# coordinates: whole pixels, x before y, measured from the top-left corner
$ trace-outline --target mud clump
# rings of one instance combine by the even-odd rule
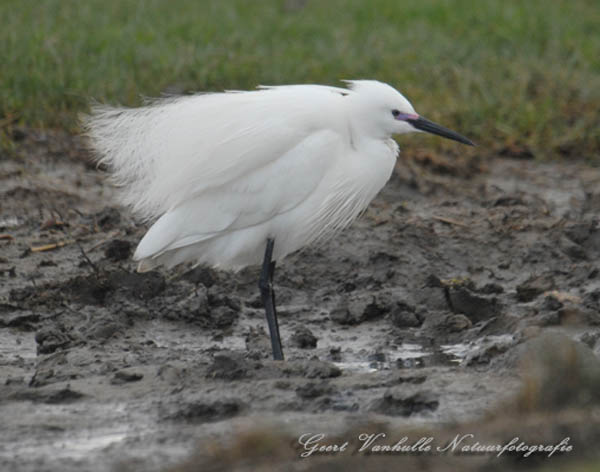
[[[18,328],[24,330],[35,330],[38,322],[40,321],[41,317],[39,313],[35,313],[31,311],[27,310],[24,312],[18,312],[14,314],[0,318],[0,328],[4,327],[7,328]]]
[[[221,421],[239,415],[246,407],[244,403],[240,399],[213,400],[200,400],[187,403],[176,411],[163,416],[163,421],[173,421],[191,423],[196,424],[201,423]]]
[[[466,315],[472,322],[476,322],[488,319],[498,315],[501,311],[501,307],[496,297],[486,297],[475,293],[465,287],[454,287],[447,290],[452,312]]]
[[[68,385],[66,388],[42,390],[33,389],[21,390],[9,396],[12,400],[36,402],[50,404],[67,404],[75,402],[85,398],[86,397],[83,393],[73,390]]]
[[[465,366],[485,365],[490,363],[494,359],[504,353],[517,344],[517,341],[513,338],[508,339],[503,339],[497,340],[491,339],[484,339],[478,348],[467,356],[463,362]]]
[[[48,326],[41,329],[36,333],[35,338],[37,345],[37,354],[49,354],[54,352],[58,349],[63,349],[71,345],[76,340],[70,333],[66,332],[65,327],[56,325],[57,326]]]
[[[204,324],[213,328],[221,329],[229,327],[238,319],[242,309],[242,305],[240,299],[234,296],[231,296],[220,293],[213,289],[208,290],[208,307],[203,320]]]
[[[361,297],[354,297],[354,299],[342,300],[338,306],[331,311],[330,316],[333,321],[342,325],[356,325],[366,321],[381,317],[387,313],[386,307],[379,305],[374,297],[369,301],[365,300]]]
[[[113,288],[107,279],[99,278],[94,275],[90,275],[88,276],[78,276],[67,283],[70,297],[74,301],[85,305],[92,304],[100,305],[104,303],[106,297],[113,289]]]
[[[107,278],[111,290],[120,290],[124,295],[143,300],[149,300],[161,294],[166,289],[166,283],[164,275],[157,271],[152,271],[143,273],[131,272],[121,272],[115,271],[109,273]]]
[[[343,297],[335,308],[331,310],[330,316],[333,321],[342,325],[356,325],[365,322],[379,319],[390,313],[399,323],[406,322],[414,326],[419,325],[419,320],[415,317],[410,317],[409,313],[414,313],[415,309],[404,302],[404,301],[396,291],[392,289],[390,290],[381,290],[367,297],[362,293],[354,290],[349,297]]]
[[[417,315],[415,308],[405,303],[399,302],[394,308],[391,314],[391,320],[393,325],[399,328],[419,327],[422,323],[422,318]]]
[[[124,324],[115,321],[109,318],[101,318],[92,321],[91,325],[82,329],[82,335],[87,341],[105,342],[115,336],[125,328]]]
[[[104,304],[108,296],[117,292],[124,296],[136,299],[147,300],[159,295],[166,287],[164,276],[156,271],[141,273],[122,271],[114,271],[112,272],[103,272],[90,274],[86,276],[78,276],[70,280],[65,284],[64,288],[72,301],[86,305],[100,305]]]
[[[126,371],[122,370],[115,373],[111,381],[111,385],[122,385],[127,383],[140,381],[144,377],[142,373],[136,372]]]
[[[450,332],[459,332],[471,328],[473,324],[471,320],[466,316],[462,314],[458,314],[447,317],[445,321],[445,324]]]
[[[222,354],[216,356],[208,370],[206,376],[208,378],[226,380],[230,381],[242,379],[248,375],[253,366],[240,355],[232,354]]]
[[[312,349],[316,348],[317,344],[317,338],[310,329],[304,326],[299,326],[289,340],[293,343],[292,344],[302,349]]]
[[[298,361],[288,361],[280,367],[283,373],[287,376],[301,377],[309,379],[326,379],[338,377],[342,375],[341,369],[333,364],[325,361],[311,359],[306,361],[296,362]]]
[[[437,396],[429,392],[418,391],[418,392],[409,393],[402,389],[397,388],[386,391],[381,399],[377,400],[371,405],[370,410],[376,413],[392,416],[410,416],[418,413],[434,411],[439,407],[439,401]]]
[[[186,272],[183,276],[184,279],[189,281],[197,285],[200,284],[204,285],[204,287],[209,288],[213,286],[218,280],[218,276],[215,270],[208,267],[198,266]]]
[[[248,357],[256,360],[270,358],[271,343],[265,330],[261,325],[257,328],[251,327],[245,335],[245,345],[248,352]]]
[[[523,302],[528,302],[532,301],[544,292],[549,291],[555,288],[555,284],[553,274],[545,274],[532,276],[516,288],[518,301]]]
[[[296,395],[300,398],[305,400],[308,399],[312,399],[323,396],[327,395],[331,395],[337,393],[337,389],[326,381],[323,381],[319,383],[313,382],[308,382],[302,385],[295,390]]]
[[[457,314],[462,314],[467,316],[471,322],[475,323],[492,318],[500,314],[502,307],[498,299],[494,296],[482,295],[480,290],[476,288],[474,283],[469,279],[455,279],[457,280],[441,281],[445,291],[446,297],[450,310]],[[498,290],[497,287],[487,285],[485,288],[486,293],[490,292],[490,287],[494,293]]]
[[[105,257],[110,261],[117,262],[125,260],[129,258],[131,254],[132,250],[132,245],[129,241],[116,239],[111,241],[107,246],[104,252]]]

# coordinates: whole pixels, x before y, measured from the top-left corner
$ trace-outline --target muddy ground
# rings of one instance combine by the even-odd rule
[[[15,130],[16,150],[0,155],[0,470],[22,471],[295,470],[350,470],[360,462],[362,469],[382,470],[401,463],[409,470],[453,470],[459,460],[461,470],[510,470],[514,465],[549,466],[594,460],[599,434],[600,242],[600,171],[581,162],[548,164],[503,157],[491,160],[442,159],[424,154],[400,160],[393,178],[362,217],[330,243],[293,255],[277,267],[276,289],[286,362],[272,362],[257,285],[258,267],[235,274],[201,268],[136,274],[130,255],[144,232],[117,203],[104,171],[94,168],[80,138],[60,134]],[[325,433],[324,441],[347,440],[354,451],[364,431],[387,432],[388,438],[432,436],[439,445],[460,433],[473,433],[479,440],[498,443],[516,436],[535,442],[555,443],[568,436],[574,450],[526,459],[519,455],[414,453],[379,455],[342,451],[301,459],[298,438],[305,433]]]

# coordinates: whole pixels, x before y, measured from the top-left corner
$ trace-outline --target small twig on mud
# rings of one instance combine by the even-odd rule
[[[461,226],[465,227],[468,226],[467,224],[450,218],[439,216],[434,215],[433,214],[432,219],[449,224],[454,225]]]
[[[40,246],[31,247],[29,248],[31,252],[43,252],[53,250],[58,248],[63,247],[69,244],[75,243],[76,241],[72,239],[67,240],[54,243],[47,244]]]
[[[93,270],[97,277],[101,273],[97,267],[88,256],[82,246],[79,242],[80,241],[75,241],[83,257]]]
[[[79,241],[75,238],[73,238],[68,226],[63,227],[66,231],[69,237],[71,237],[73,242],[77,245],[83,257],[88,264],[93,270],[96,276],[98,277],[100,273],[99,269],[97,267],[88,256]],[[53,209],[59,217],[61,221],[66,221],[62,216],[60,212],[55,208]]]

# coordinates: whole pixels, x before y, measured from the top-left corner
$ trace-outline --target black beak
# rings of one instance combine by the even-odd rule
[[[411,119],[405,120],[409,123],[416,129],[434,134],[469,145],[473,146],[475,145],[472,141],[465,137],[449,129],[435,123],[422,117],[419,117],[415,119]]]

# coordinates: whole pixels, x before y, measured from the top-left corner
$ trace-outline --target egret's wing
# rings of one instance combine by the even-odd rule
[[[317,131],[331,129],[338,131],[348,128],[342,112],[343,95],[331,93],[329,87],[311,86],[289,86],[266,90],[247,92],[207,94],[160,100],[147,106],[135,109],[96,107],[87,121],[87,130],[100,161],[108,164],[121,188],[122,200],[142,219],[153,219],[195,198],[239,179],[275,162]]]
[[[261,224],[279,215],[290,211],[303,202],[312,194],[321,182],[329,167],[340,157],[345,145],[343,136],[331,130],[322,130],[310,134],[292,148],[283,153],[280,157],[246,173],[235,177],[219,186],[208,188],[168,211],[153,225],[138,246],[135,256],[137,260],[158,256],[167,251],[198,243],[217,236],[223,232],[232,231]]]

